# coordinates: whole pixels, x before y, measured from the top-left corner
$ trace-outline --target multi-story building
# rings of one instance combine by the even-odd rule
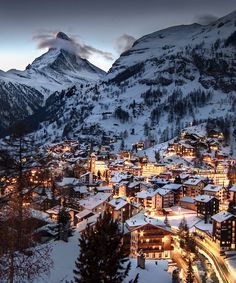
[[[165,189],[161,188],[159,188],[155,191],[157,192],[156,197],[156,209],[159,210],[170,207],[174,205],[174,201],[175,197],[173,192],[170,190]]]
[[[169,184],[168,184],[162,187],[164,189],[166,189],[172,191],[174,194],[174,200],[175,204],[178,204],[180,200],[183,196],[183,188],[182,184],[179,184],[171,183]]]
[[[226,211],[222,211],[212,216],[213,224],[213,239],[216,243],[220,250],[225,250],[236,249],[236,243],[235,239],[236,233],[236,216]]]
[[[225,189],[224,187],[211,184],[208,184],[207,186],[203,188],[203,193],[206,195],[212,196],[216,197],[222,204],[224,202],[226,195]]]
[[[130,219],[126,221],[126,225],[127,233],[130,234],[129,241],[130,257],[136,257],[140,252],[144,254],[146,258],[156,259],[163,258],[171,258],[171,252],[173,248],[171,244],[172,242],[172,233],[170,229],[163,222],[156,219],[149,218],[140,213]]]
[[[200,178],[196,179],[190,178],[192,179],[189,179],[183,183],[184,189],[184,195],[187,196],[192,197],[196,197],[196,196],[201,194],[202,192],[203,187],[204,189],[205,183]]]
[[[148,163],[142,166],[142,176],[147,177],[159,175],[165,171],[166,170],[166,166],[162,164],[150,163]]]
[[[200,215],[204,217],[205,223],[206,223],[210,220],[213,215],[219,212],[219,201],[216,197],[208,195],[200,195],[196,197],[195,198],[195,202],[197,209],[197,215]]]

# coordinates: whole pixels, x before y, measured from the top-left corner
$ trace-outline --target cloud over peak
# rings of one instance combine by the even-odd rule
[[[114,46],[118,54],[120,54],[131,48],[136,39],[131,35],[125,33],[120,36],[114,39]]]
[[[96,48],[90,45],[81,42],[80,39],[74,36],[69,36],[62,32],[45,31],[41,31],[39,32],[33,36],[33,39],[38,42],[38,47],[39,49],[46,48],[53,48],[62,49],[72,53],[76,54],[85,59],[89,59],[90,56],[97,55],[102,57],[107,60],[113,60],[113,54]]]

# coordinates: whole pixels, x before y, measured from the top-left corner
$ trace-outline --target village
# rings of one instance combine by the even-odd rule
[[[23,204],[31,209],[33,217],[37,219],[38,225],[37,233],[42,243],[58,238],[67,242],[74,231],[82,234],[88,226],[93,226],[100,215],[107,211],[111,213],[114,220],[117,220],[124,235],[124,242],[130,258],[137,259],[137,263],[140,267],[145,269],[145,260],[167,260],[168,264],[166,270],[175,282],[186,276],[187,270],[186,263],[179,261],[177,255],[184,259],[186,252],[180,247],[177,230],[182,220],[187,223],[190,232],[195,235],[198,249],[203,251],[206,258],[210,258],[215,269],[218,273],[220,268],[214,257],[222,257],[222,263],[227,270],[234,270],[236,254],[236,181],[235,162],[224,149],[224,135],[218,131],[212,131],[206,136],[186,131],[182,131],[178,138],[168,143],[162,151],[154,151],[155,162],[151,162],[142,142],[132,145],[132,149],[128,150],[124,149],[115,151],[112,139],[106,139],[103,145],[80,143],[74,140],[70,140],[57,144],[47,145],[44,150],[47,157],[47,163],[48,173],[42,178],[41,168],[36,166],[30,169],[29,174],[30,181],[35,187]],[[12,185],[7,185],[6,180],[1,180],[4,185],[1,190],[1,199],[5,198],[12,191]],[[60,214],[65,211],[69,216],[69,222],[65,225],[59,224]],[[226,278],[233,281],[234,277],[221,271],[220,278]],[[195,278],[200,278],[199,270],[195,269]]]

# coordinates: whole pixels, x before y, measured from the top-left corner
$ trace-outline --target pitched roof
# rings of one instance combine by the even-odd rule
[[[226,211],[222,211],[212,216],[212,219],[218,222],[222,222],[231,218],[231,217],[235,217],[234,215]]]
[[[92,196],[88,197],[90,198],[80,200],[79,203],[81,206],[87,209],[89,209],[91,210],[95,208],[107,200],[112,194],[110,193],[97,193],[96,195]]]
[[[214,196],[204,195],[199,195],[195,197],[195,201],[202,202],[206,203],[210,201],[214,198]]]
[[[214,184],[208,184],[207,186],[203,188],[203,191],[215,192],[219,192],[222,188],[222,186],[212,185]]]
[[[109,204],[115,208],[115,210],[118,210],[125,206],[125,205],[129,203],[122,198],[113,198],[112,200],[107,203]]]

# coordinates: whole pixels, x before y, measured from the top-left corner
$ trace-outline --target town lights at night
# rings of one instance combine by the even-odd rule
[[[1,1],[0,29],[2,37],[0,48],[0,283],[86,282],[117,283],[236,283],[236,60],[235,56],[236,38],[236,21],[235,0],[221,1],[210,0],[188,1],[191,5],[186,5],[186,0],[126,1],[85,1],[61,0],[39,1]]]

